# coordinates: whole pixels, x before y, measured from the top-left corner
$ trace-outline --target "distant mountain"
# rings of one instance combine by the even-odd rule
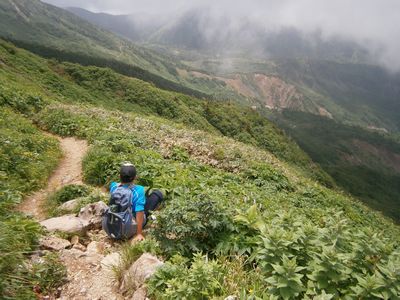
[[[138,14],[126,15],[113,15],[102,13],[95,13],[79,8],[66,8],[70,11],[94,24],[137,42],[166,45],[174,48],[200,51],[210,54],[236,55],[246,53],[260,57],[279,58],[291,58],[325,59],[343,62],[367,62],[372,60],[367,50],[354,42],[338,37],[327,39],[322,37],[320,32],[305,33],[290,27],[273,30],[268,30],[250,19],[234,20],[228,17],[215,18],[208,10],[199,8],[178,13],[174,16],[169,18],[164,17]]]
[[[103,13],[94,13],[78,7],[69,7],[65,9],[80,17],[81,18],[112,32],[136,42],[141,41],[146,41],[150,35],[159,29],[162,24],[162,18],[157,18],[153,16],[140,14],[124,15],[114,15]]]
[[[170,59],[159,54],[149,49],[136,45],[129,41],[90,23],[65,10],[42,2],[38,0],[12,0],[6,1],[2,0],[0,3],[0,37],[17,42],[22,42],[24,47],[28,44],[37,45],[55,50],[71,53],[71,56],[77,54],[83,55],[89,58],[100,58],[117,60],[123,63],[132,65],[172,81],[177,81],[174,71],[177,64]]]
[[[189,10],[169,19],[137,15],[119,15],[98,14],[72,7],[71,11],[94,23],[138,42],[150,44],[157,53],[173,57],[177,61],[183,60],[192,70],[177,68],[178,80],[184,85],[211,95],[220,99],[235,99],[249,105],[266,107],[272,109],[291,109],[328,117],[350,124],[354,124],[381,131],[400,131],[400,75],[389,73],[383,68],[372,65],[373,59],[365,49],[354,42],[336,37],[328,39],[321,37],[321,33],[317,32],[307,34],[292,28],[282,28],[277,31],[269,31],[250,20],[236,20],[233,27],[232,20],[227,17],[213,18],[206,9]]]

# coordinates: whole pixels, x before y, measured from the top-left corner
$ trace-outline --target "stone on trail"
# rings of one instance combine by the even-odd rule
[[[86,247],[83,245],[79,243],[75,244],[74,244],[72,248],[75,249],[79,250],[83,252],[86,251]]]
[[[128,270],[124,274],[121,286],[121,291],[124,293],[130,289],[139,289],[145,282],[149,278],[155,273],[157,269],[165,263],[162,262],[156,257],[148,253],[144,253],[140,258],[136,260]]]
[[[52,218],[42,221],[39,223],[43,226],[50,232],[59,231],[74,234],[85,233],[88,226],[88,222],[80,218],[73,215],[64,215],[64,216]]]
[[[137,289],[134,293],[131,299],[132,300],[144,300],[148,299],[147,296],[147,289],[144,287],[140,287],[142,288]]]
[[[71,243],[67,240],[58,237],[52,236],[44,236],[46,237],[42,237],[39,241],[39,244],[41,248],[45,249],[58,251],[69,247],[71,246]]]
[[[99,254],[103,254],[106,246],[105,246],[104,242],[92,241],[87,246],[87,250],[85,250],[89,253]]]
[[[62,211],[73,212],[78,207],[79,203],[80,200],[78,199],[72,199],[74,200],[70,200],[62,204],[59,208]]]
[[[75,235],[71,238],[71,244],[74,245],[79,243],[79,236]]]
[[[113,267],[115,267],[119,265],[121,260],[121,257],[119,253],[118,252],[114,252],[104,257],[101,261],[101,265],[103,269],[111,271]]]
[[[78,217],[87,222],[90,229],[101,229],[102,217],[108,207],[104,202],[100,201],[99,202],[93,203],[87,205],[81,209],[78,215]]]

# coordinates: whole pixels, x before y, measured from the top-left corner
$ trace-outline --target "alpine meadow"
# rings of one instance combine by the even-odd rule
[[[400,299],[400,74],[384,66],[363,44],[337,37],[329,39],[288,28],[264,32],[258,25],[227,10],[224,18],[204,6],[184,6],[173,13],[145,14],[141,1],[132,15],[109,14],[132,6],[126,1],[116,1],[114,5],[91,1],[78,7],[74,1],[6,0],[0,1],[0,299],[222,299]],[[104,216],[112,211],[110,184],[123,181],[121,165],[128,164],[136,167],[132,185],[145,187],[147,202],[152,190],[164,195],[161,204],[147,215],[143,225],[143,240],[137,240],[140,211],[133,211],[137,233],[132,239],[117,239],[104,231]],[[229,32],[214,36],[206,29],[217,21],[226,24]],[[159,1],[150,1],[161,10],[168,8]],[[265,43],[255,51],[256,40]],[[230,24],[233,15],[242,21]],[[132,191],[131,207],[136,197]]]

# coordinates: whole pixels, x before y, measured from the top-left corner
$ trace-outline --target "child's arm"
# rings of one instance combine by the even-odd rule
[[[137,200],[134,209],[136,216],[135,215],[137,226],[137,234],[134,239],[134,241],[140,241],[144,239],[142,232],[144,220],[144,214],[145,200],[146,202],[145,196],[145,192],[144,187],[140,186],[137,186],[138,199]]]
[[[144,237],[142,233],[144,217],[144,211],[139,211],[141,212],[136,212],[137,231],[137,233],[134,239],[135,241],[139,241],[144,240]]]

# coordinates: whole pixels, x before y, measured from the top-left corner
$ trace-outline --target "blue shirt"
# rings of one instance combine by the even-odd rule
[[[143,211],[146,209],[144,209],[146,201],[145,196],[145,190],[143,186],[138,185],[134,185],[132,189],[133,194],[132,205],[132,210],[134,213]],[[112,193],[119,185],[120,184],[116,182],[112,182],[110,186],[110,193]],[[128,187],[129,185],[128,184],[124,185],[124,186]]]

